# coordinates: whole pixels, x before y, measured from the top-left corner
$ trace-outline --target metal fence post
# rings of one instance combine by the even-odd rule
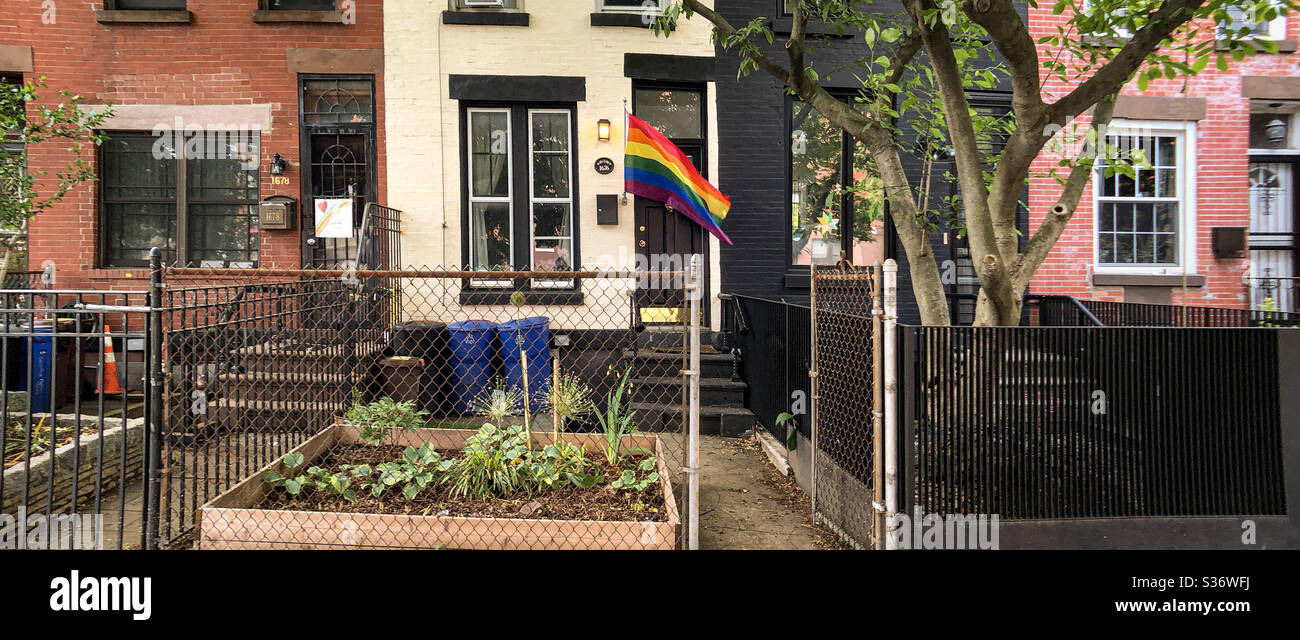
[[[884,424],[885,500],[886,518],[891,518],[896,514],[898,503],[898,450],[898,404],[897,355],[897,262],[890,258],[884,265],[884,335],[883,362],[885,406]],[[886,526],[885,537],[885,549],[895,549],[894,536],[890,535]]]
[[[809,422],[811,450],[810,455],[810,490],[811,514],[813,521],[817,522],[818,491],[817,482],[818,436],[818,406],[819,402],[818,381],[817,318],[817,274],[816,265],[810,265],[810,345],[809,370],[810,385],[809,392]]]
[[[162,357],[162,327],[161,314],[163,281],[160,249],[154,247],[149,253],[149,269],[150,283],[148,297],[148,355],[147,374],[149,382],[148,417],[146,432],[146,494],[147,498],[145,524],[142,543],[145,549],[157,549],[160,534],[159,519],[161,476],[162,405],[164,376]]]
[[[689,302],[690,328],[689,335],[689,367],[686,373],[689,386],[688,466],[687,470],[689,486],[688,517],[688,550],[698,550],[699,487],[699,441],[700,395],[699,381],[700,371],[700,326],[699,311],[701,291],[700,286],[700,254],[692,254],[690,262],[686,291]]]
[[[884,522],[885,514],[882,477],[884,452],[883,431],[884,400],[882,390],[883,371],[880,365],[883,341],[882,330],[882,321],[884,314],[882,295],[882,277],[883,265],[878,259],[874,264],[872,276],[872,388],[872,449],[873,549],[883,549]]]

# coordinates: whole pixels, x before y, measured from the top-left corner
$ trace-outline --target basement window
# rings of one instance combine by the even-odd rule
[[[102,23],[189,23],[193,17],[187,9],[186,0],[104,0],[102,9],[96,11],[96,21]]]
[[[344,24],[344,13],[338,8],[336,0],[259,0],[259,9],[253,12],[253,23],[282,23],[286,22],[307,23],[327,23]]]

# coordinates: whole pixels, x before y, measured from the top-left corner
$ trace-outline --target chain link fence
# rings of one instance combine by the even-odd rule
[[[372,548],[572,549],[678,548],[686,535],[690,397],[689,351],[699,341],[684,307],[671,323],[645,326],[637,308],[637,290],[647,282],[686,284],[686,272],[489,272],[446,269],[300,271],[268,269],[239,272],[256,283],[167,288],[163,297],[165,413],[161,435],[159,533],[163,546],[212,549]],[[168,277],[232,276],[228,271],[173,269]]]
[[[882,412],[879,375],[875,362],[880,345],[880,316],[872,311],[880,308],[878,269],[844,264],[831,268],[815,269],[812,275],[812,420],[813,466],[812,495],[814,515],[852,546],[871,549],[880,538],[883,522],[877,507],[882,501],[876,470],[882,468],[879,417]]]

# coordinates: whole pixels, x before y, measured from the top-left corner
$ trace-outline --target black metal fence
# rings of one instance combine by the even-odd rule
[[[810,310],[809,306],[740,295],[725,294],[723,310],[723,330],[737,356],[741,374],[747,384],[745,404],[755,415],[760,423],[779,440],[786,441],[786,425],[777,426],[777,417],[783,413],[790,413],[793,417],[791,423],[805,439],[811,437],[807,412],[811,385],[808,373],[811,365]]]
[[[0,478],[0,511],[15,533],[3,543],[28,548],[130,548],[148,545],[147,416],[153,405],[147,389],[152,366],[148,357],[150,338],[144,291],[0,290],[0,382],[3,386],[0,408],[5,420],[0,440],[4,453],[3,474]]]
[[[160,536],[165,544],[206,548],[673,548],[683,525],[687,358],[689,314],[680,309],[675,322],[646,328],[630,321],[640,279],[680,280],[680,274],[592,272],[481,272],[445,269],[298,271],[267,269],[248,273],[260,282],[168,289],[162,306],[167,348],[166,412],[162,440]],[[231,275],[208,270],[174,269],[169,276]],[[292,451],[305,457],[296,465],[283,455]]]
[[[1279,376],[1279,331],[1264,329],[1112,328],[984,328],[902,327],[900,356],[905,466],[901,473],[908,514],[914,506],[929,514],[998,514],[1005,519],[1069,519],[1090,518],[1285,515],[1287,511],[1283,456],[1281,395],[1297,383]]]
[[[1137,303],[1093,300],[1076,301],[1106,327],[1292,327],[1300,326],[1300,313],[1243,309]],[[1042,326],[1089,326],[1093,320],[1069,300],[1059,299],[1045,304],[1035,324]]]

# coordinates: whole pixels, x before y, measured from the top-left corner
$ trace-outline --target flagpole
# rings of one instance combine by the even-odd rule
[[[628,131],[630,123],[629,119],[628,98],[623,98],[624,124],[623,130],[624,136],[624,150],[625,156],[624,160],[626,164],[626,152],[628,137]],[[626,181],[625,179],[622,195],[621,204],[625,206],[628,202],[626,187]]]

